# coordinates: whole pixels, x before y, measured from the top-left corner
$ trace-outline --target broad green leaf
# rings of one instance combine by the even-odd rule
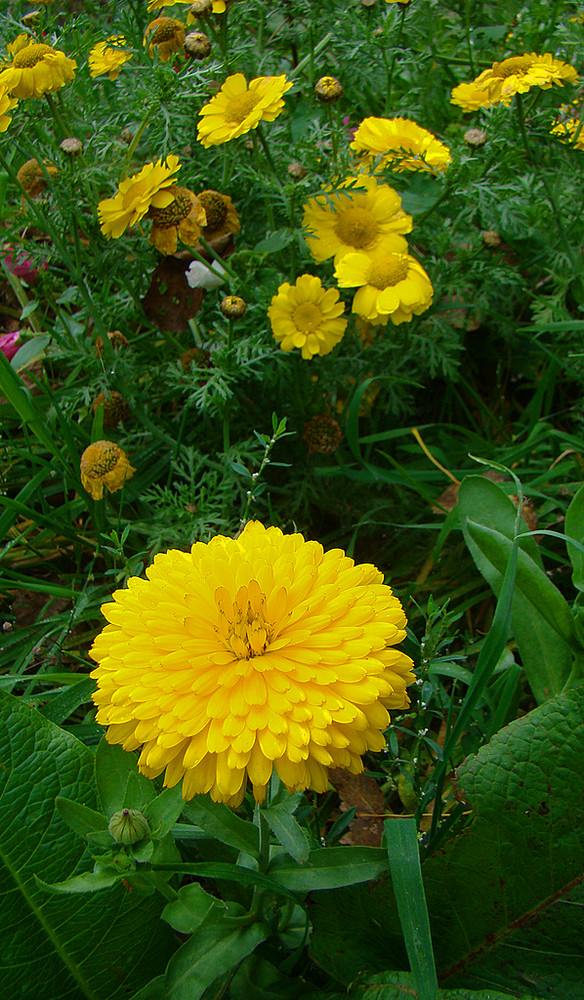
[[[217,839],[222,843],[255,857],[259,857],[259,837],[257,828],[250,822],[242,819],[231,809],[226,805],[213,802],[208,795],[199,795],[184,805],[183,814],[196,825],[205,830],[209,837]]]
[[[81,705],[91,701],[91,693],[95,690],[96,682],[88,677],[84,677],[75,684],[71,685],[64,691],[49,700],[40,710],[47,719],[58,724],[64,721]]]
[[[566,545],[569,558],[572,565],[572,580],[574,587],[580,591],[584,591],[584,553],[569,540],[574,539],[580,543],[584,543],[584,486],[577,491],[566,512],[564,527],[566,538]]]
[[[174,930],[187,934],[193,933],[198,926],[202,924],[211,912],[218,909],[225,910],[225,904],[205,891],[197,882],[179,888],[178,898],[168,903],[163,910],[162,917]]]
[[[308,860],[310,849],[308,841],[302,828],[284,804],[275,804],[264,810],[263,815],[275,836],[286,851],[298,864],[302,864]]]
[[[217,923],[201,926],[177,952],[170,961],[166,972],[165,987],[166,1000],[198,1000],[215,979],[236,966],[270,935],[267,926],[258,922],[246,927],[228,917]]]
[[[48,892],[67,895],[76,894],[85,894],[113,887],[124,877],[111,870],[109,871],[103,870],[99,872],[86,872],[63,881],[49,884],[38,878],[36,880],[38,886]]]
[[[385,973],[370,977],[361,977],[359,981],[350,992],[350,1000],[421,1000],[421,995],[416,991],[413,976],[407,973],[399,973]],[[511,996],[518,1000],[533,1000],[532,994],[502,993],[497,990],[439,989],[435,994],[436,1000],[508,1000]]]
[[[529,683],[538,702],[561,692],[570,674],[573,657],[572,648],[561,638],[542,613],[523,592],[518,583],[513,597],[512,610],[512,627]],[[482,541],[486,530],[497,532],[497,539],[507,539],[503,544],[511,546],[514,536],[517,511],[511,501],[497,485],[484,477],[468,476],[460,486],[458,505],[462,529],[470,552],[476,565],[495,593],[499,596],[502,580],[501,567],[505,568],[505,557],[501,551],[496,557],[492,555],[493,536],[489,536],[489,557],[469,532],[469,521],[473,522],[476,537],[478,524],[483,530]],[[542,565],[533,537],[522,537],[519,542],[519,551],[517,573],[524,583],[528,569],[534,574]],[[554,587],[546,576],[547,585]],[[562,606],[560,617],[566,613]],[[561,595],[555,591],[562,602]]]
[[[584,999],[584,960],[581,947],[582,875],[584,868],[584,770],[582,766],[582,743],[584,732],[584,684],[550,700],[498,732],[487,745],[458,769],[457,794],[476,815],[470,828],[425,862],[422,868],[440,986],[489,987],[522,995],[527,984],[538,981],[537,996],[577,1000]],[[362,970],[405,969],[407,965],[393,890],[387,876],[375,884],[320,894],[313,908],[312,956],[323,968],[350,984]]]
[[[64,824],[55,807],[57,797],[80,802],[92,810],[97,809],[94,753],[70,734],[65,733],[33,709],[9,695],[0,692],[0,809],[2,817],[0,832],[0,935],[3,961],[2,994],[11,997],[30,997],[36,1000],[122,1000],[161,971],[175,944],[170,933],[158,918],[163,904],[160,897],[139,898],[121,886],[90,895],[53,895],[38,886],[35,875],[47,883],[60,883],[90,867],[85,842]]]
[[[285,248],[295,238],[295,233],[288,229],[279,229],[272,233],[267,237],[260,241],[255,247],[255,252],[267,254],[273,253]]]
[[[325,890],[375,879],[388,868],[387,852],[380,848],[368,847],[339,847],[337,848],[318,848],[310,852],[307,863],[301,866],[297,865],[284,855],[277,856],[268,869],[268,874],[279,883],[295,892],[309,892],[319,890]]]
[[[108,744],[104,737],[98,747],[95,755],[97,787],[103,810],[108,818],[121,808],[135,808],[139,809],[155,798],[156,792],[150,781],[137,772],[136,757],[119,746]]]
[[[107,830],[107,820],[103,814],[76,801],[60,796],[55,800],[58,813],[67,826],[82,837],[97,831]]]
[[[177,785],[172,788],[168,788],[150,802],[147,809],[147,817],[152,835],[158,838],[165,836],[172,828],[181,814],[185,804],[181,790],[181,786]]]

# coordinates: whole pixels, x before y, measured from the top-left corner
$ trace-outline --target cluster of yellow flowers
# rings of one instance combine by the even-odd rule
[[[357,287],[351,310],[363,320],[374,325],[408,322],[431,306],[433,291],[429,277],[416,259],[408,253],[408,245],[404,235],[412,231],[413,219],[403,210],[399,194],[375,175],[382,169],[440,172],[447,168],[451,158],[448,148],[431,133],[406,118],[387,119],[370,117],[364,120],[355,132],[351,148],[359,157],[359,163],[353,175],[308,200],[304,207],[303,223],[310,252],[318,264],[333,258],[339,288]],[[324,288],[319,278],[304,273],[293,286],[286,282],[280,286],[268,310],[274,336],[285,352],[299,347],[305,359],[329,353],[343,337],[347,324],[338,290]]]

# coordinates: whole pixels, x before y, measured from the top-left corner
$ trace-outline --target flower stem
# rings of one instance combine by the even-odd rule
[[[71,130],[67,126],[64,121],[53,97],[52,94],[44,93],[45,97],[52,116],[59,132],[65,137],[69,135]]]
[[[327,103],[327,110],[329,122],[333,160],[334,164],[337,165],[338,155],[338,150],[337,127],[334,117],[332,103]]]
[[[386,94],[385,103],[385,111],[388,112],[391,108],[391,97],[393,76],[397,58],[397,49],[400,47],[407,7],[403,6],[400,12],[400,18],[397,35],[394,48],[394,53],[392,59],[391,65],[388,69],[387,60],[384,49],[382,50],[387,76]]]
[[[209,253],[214,260],[218,262],[231,278],[234,282],[239,282],[238,275],[233,270],[224,258],[219,255],[202,235],[199,238],[200,245]],[[208,266],[208,261],[201,257],[190,247],[192,254],[203,263]]]
[[[136,148],[151,118],[158,109],[159,107],[159,102],[151,107],[144,117],[141,124],[136,132],[128,149],[124,163],[122,173],[122,180],[126,177],[129,164]]]
[[[264,187],[263,197],[269,229],[275,231],[275,218],[270,193]],[[258,137],[261,143],[263,138],[259,125],[257,130],[258,136],[254,134],[253,138],[254,154],[259,173],[261,176],[262,168],[261,159],[259,154]],[[273,170],[275,169],[270,155],[268,150],[267,156],[268,162]]]

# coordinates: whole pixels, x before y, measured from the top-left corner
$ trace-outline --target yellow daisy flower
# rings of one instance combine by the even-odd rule
[[[374,177],[362,175],[360,177],[347,179],[338,190],[325,189],[325,193],[309,199],[304,206],[303,226],[308,232],[306,241],[312,255],[318,263],[334,257],[336,264],[345,253],[356,250],[371,253],[382,252],[389,242],[392,248],[407,251],[407,240],[395,235],[411,232],[413,224],[412,217],[402,209],[400,195],[387,184],[378,184]]]
[[[461,84],[452,91],[451,102],[460,107],[465,111],[472,111],[480,107],[489,107],[500,103],[509,104],[514,94],[526,92],[535,86],[548,90],[554,83],[563,86],[563,81],[575,84],[578,80],[578,74],[574,67],[553,57],[551,53],[540,55],[533,53],[527,53],[521,56],[510,57],[485,70],[472,82]]]
[[[414,314],[418,315],[426,310],[432,304],[433,290],[429,277],[419,263],[410,255],[402,253],[391,253],[379,256],[374,259],[363,253],[351,253],[344,256],[336,267],[335,276],[341,288],[359,286],[353,300],[352,311],[369,322],[376,324],[386,324],[390,318],[395,325],[404,322],[409,322]]]
[[[72,80],[77,66],[75,60],[70,59],[61,51],[43,43],[39,43],[26,34],[21,34],[6,48],[12,57],[11,64],[0,71],[0,89],[11,93],[13,97],[20,98],[40,97],[46,93],[53,93]]]
[[[202,204],[206,214],[206,222],[203,228],[203,236],[209,242],[231,234],[239,233],[241,227],[238,214],[230,197],[212,189],[206,189],[198,194],[199,200]]]
[[[293,286],[286,282],[279,286],[277,294],[272,298],[268,313],[274,337],[284,351],[288,352],[295,348],[301,349],[303,359],[309,360],[315,355],[326,355],[342,340],[348,321],[343,317],[344,305],[336,288],[326,290],[318,277],[303,273]]]
[[[140,172],[120,182],[117,193],[113,198],[102,200],[98,206],[98,216],[102,233],[108,237],[118,238],[131,226],[138,222],[144,217],[151,207],[165,209],[175,200],[169,188],[176,182],[174,176],[181,167],[177,155],[170,154],[165,161],[160,160],[145,165]]]
[[[176,19],[164,16],[154,19],[147,27],[143,44],[148,47],[149,56],[153,56],[156,49],[162,62],[168,61],[174,53],[183,50],[186,34],[184,24]]]
[[[15,108],[18,102],[16,98],[10,96],[7,90],[1,87],[0,92],[0,133],[6,131],[10,124],[11,120],[10,112]]]
[[[274,769],[290,792],[308,787],[324,793],[328,786],[327,768],[342,767],[354,773],[363,772],[362,753],[384,749],[390,710],[409,706],[406,686],[414,681],[411,659],[395,647],[405,638],[406,619],[401,604],[373,564],[357,565],[338,548],[325,553],[320,543],[249,521],[237,540],[219,534],[208,543],[196,542],[188,553],[173,550],[157,555],[144,580],[133,576],[101,609],[108,623],[96,639],[89,655],[99,664],[93,672],[98,724],[108,725],[106,740],[130,750],[142,747],[137,767],[149,778],[165,772],[164,785],[173,786],[181,781],[184,799],[208,792],[213,800],[235,806],[242,802],[249,777],[255,799],[261,802]]]
[[[121,68],[134,54],[124,50],[120,47],[127,44],[124,36],[110,36],[106,41],[97,43],[90,51],[88,61],[91,77],[95,78],[101,75],[108,74],[110,80],[115,80],[118,76]]]
[[[151,207],[148,214],[153,221],[150,237],[150,242],[162,253],[167,255],[176,253],[179,238],[182,243],[191,246],[196,246],[199,242],[202,229],[206,221],[205,209],[195,194],[187,188],[173,185],[166,190],[173,195],[173,200],[165,207]]]
[[[568,116],[562,120],[556,121],[550,131],[551,134],[556,136],[566,143],[580,150],[584,150],[584,130],[576,108],[571,108],[568,106],[563,106],[560,111]]]
[[[126,481],[131,478],[136,470],[131,466],[125,453],[116,443],[105,440],[101,440],[92,444],[85,449],[81,458],[80,468],[82,485],[85,489],[95,500],[102,499],[105,487],[111,493],[115,492],[123,487]]]
[[[409,119],[398,117],[392,119],[373,117],[367,117],[358,127],[350,147],[371,166],[379,160],[379,167],[389,167],[394,171],[415,170],[438,172],[445,170],[451,161],[450,150],[430,132]]]
[[[220,90],[201,110],[198,128],[198,138],[205,147],[224,143],[240,136],[257,127],[260,121],[272,121],[280,114],[284,107],[283,95],[292,87],[292,83],[286,80],[285,75],[269,77],[259,77],[250,81],[249,88],[243,74],[237,73],[227,78]]]

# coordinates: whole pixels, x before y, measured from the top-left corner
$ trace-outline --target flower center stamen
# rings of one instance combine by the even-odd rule
[[[104,476],[109,472],[113,470],[117,464],[118,460],[118,450],[115,444],[108,447],[106,446],[101,447],[99,456],[95,458],[91,466],[87,471],[87,475],[92,478],[98,478]]]
[[[150,43],[157,45],[163,42],[173,40],[183,27],[182,23],[172,18],[162,17],[158,19],[158,24],[153,34],[150,39]]]
[[[251,580],[248,585],[239,587],[234,601],[226,587],[218,587],[215,592],[215,600],[219,611],[217,631],[224,644],[239,659],[248,660],[265,652],[274,635],[274,627],[266,619],[265,603],[266,597],[256,580]]]
[[[207,218],[207,228],[212,229],[216,229],[223,225],[227,217],[228,209],[226,204],[219,192],[212,190],[206,190],[197,195],[205,210]]]
[[[168,190],[174,195],[174,201],[169,204],[166,208],[156,208],[152,206],[148,212],[155,225],[165,228],[179,225],[189,214],[192,208],[192,204],[187,188],[172,185]]]
[[[241,124],[248,115],[254,108],[258,102],[258,96],[251,92],[247,91],[235,97],[229,99],[229,106],[225,112],[225,120],[230,123]]]
[[[397,285],[407,277],[408,269],[408,263],[407,256],[399,254],[393,254],[390,256],[382,257],[372,265],[368,283],[378,289],[382,290],[388,287]]]
[[[506,78],[513,75],[525,75],[532,65],[533,61],[530,57],[520,56],[515,57],[511,57],[497,64],[493,69],[495,77]]]
[[[310,332],[321,325],[323,320],[323,315],[321,309],[313,303],[309,302],[305,302],[295,308],[292,315],[295,324],[300,332]]]
[[[13,61],[13,65],[17,68],[29,68],[33,67],[43,60],[47,54],[54,50],[50,46],[40,43],[34,43],[24,48],[16,54]]]
[[[344,244],[360,249],[364,249],[374,243],[379,233],[379,227],[371,212],[363,208],[352,207],[341,212],[334,228],[335,233]]]

